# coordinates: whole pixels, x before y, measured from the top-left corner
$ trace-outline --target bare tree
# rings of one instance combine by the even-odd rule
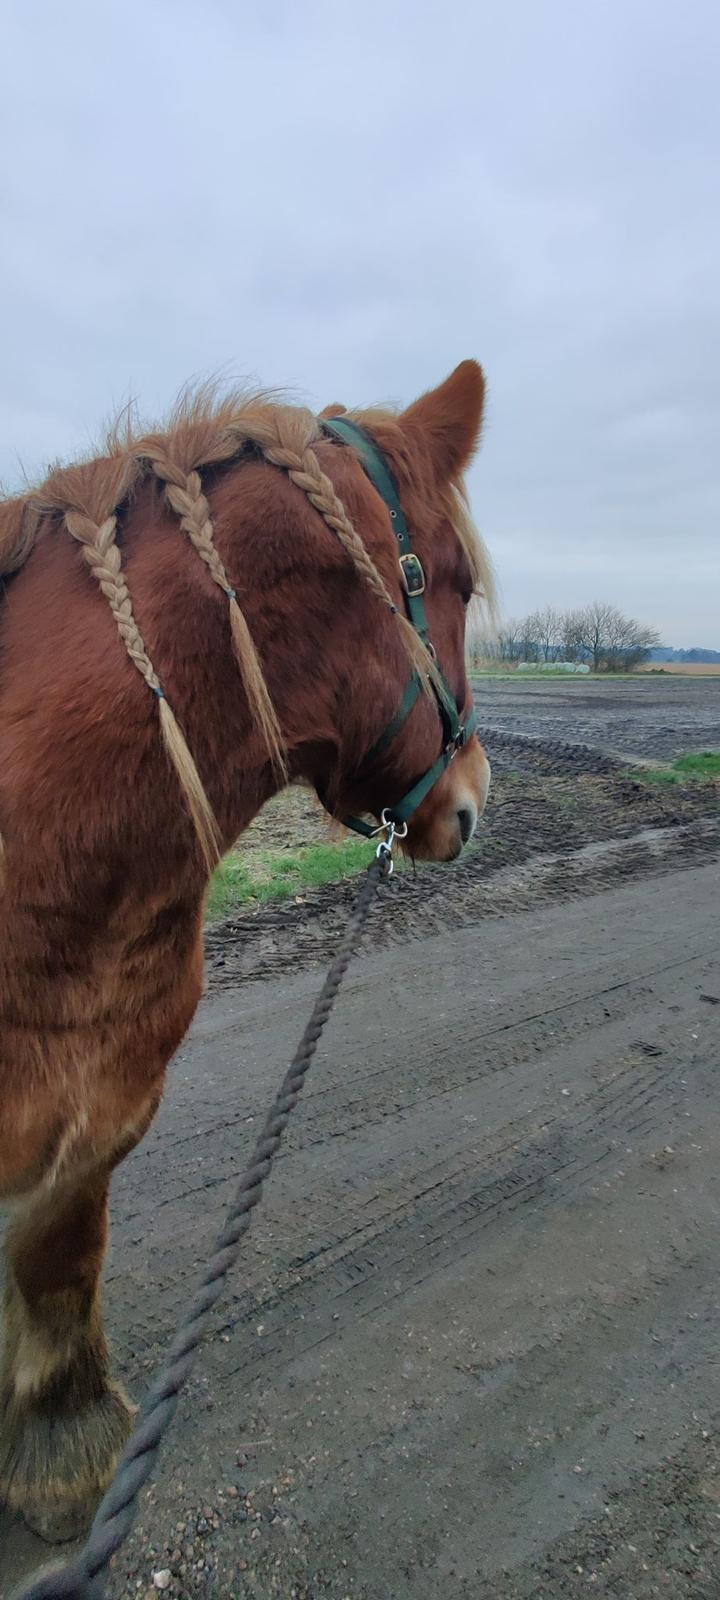
[[[509,619],[499,626],[498,635],[498,653],[501,660],[516,661],[522,658],[524,622],[513,619]]]
[[[563,659],[574,663],[583,653],[583,631],[582,612],[578,610],[570,610],[562,614],[560,628],[560,641]]]
[[[616,613],[611,622],[605,658],[607,666],[611,669],[629,671],[644,660],[650,650],[659,643],[659,634],[653,629],[644,626],[633,619],[624,617],[621,613]]]
[[[606,658],[610,640],[617,630],[620,619],[618,610],[605,602],[594,601],[579,614],[580,628],[580,642],[582,649],[592,657],[593,670],[597,672]]]
[[[562,632],[562,616],[556,609],[549,605],[532,614],[526,621],[527,638],[532,641],[545,663],[556,659]]]
[[[602,667],[629,670],[640,662],[660,639],[655,630],[645,627],[634,619],[625,617],[618,608],[596,600],[579,615],[580,642],[584,651],[591,655],[594,670],[599,671]]]
[[[510,619],[498,629],[495,653],[500,659],[511,662],[523,660],[551,662],[560,656],[567,661],[589,660],[594,670],[632,670],[660,640],[657,632],[628,617],[609,603],[597,601],[582,609],[561,613],[549,605],[520,620]]]
[[[521,625],[521,637],[520,641],[521,659],[528,662],[539,662],[541,651],[536,616],[533,614],[523,619]]]

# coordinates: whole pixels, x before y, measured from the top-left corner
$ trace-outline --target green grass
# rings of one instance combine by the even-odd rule
[[[720,777],[720,751],[707,751],[699,753],[686,755],[673,762],[673,770],[695,776],[710,777]]]
[[[348,838],[337,843],[317,844],[303,846],[294,851],[262,851],[243,857],[241,851],[232,852],[220,865],[213,878],[208,901],[207,913],[210,920],[219,919],[241,906],[295,898],[305,891],[356,876],[369,864],[375,847],[370,841]]]
[[[687,783],[688,781],[714,779],[720,778],[720,751],[706,751],[682,756],[667,767],[635,769],[632,774],[633,778],[650,783],[669,785]]]

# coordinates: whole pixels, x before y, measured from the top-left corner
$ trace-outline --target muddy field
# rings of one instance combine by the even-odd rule
[[[553,740],[580,741],[614,754],[667,762],[689,751],[720,748],[720,679],[642,675],[626,679],[609,680],[557,679],[509,679],[488,677],[476,680],[476,701],[481,722],[486,727]]]
[[[684,682],[671,706],[653,683],[480,685],[477,692],[496,780],[478,848],[452,868],[401,874],[384,892],[336,1012],[275,1175],[182,1406],[136,1530],[110,1581],[112,1600],[167,1594],[171,1600],[577,1600],[590,1594],[621,1600],[717,1600],[720,1593],[720,1368],[717,1357],[720,1268],[720,1115],[716,1091],[720,1028],[718,785],[657,786],[627,772],[631,754],[655,758],[720,743],[720,683]],[[153,1131],[116,1177],[107,1300],[118,1370],[136,1395],[146,1386],[208,1252],[262,1112],[297,1040],[354,891],[345,885],[238,916],[208,932],[208,998],[173,1068],[170,1090]],[[0,1519],[0,1594],[48,1553],[16,1524]],[[303,795],[291,802],[310,838],[316,825]]]

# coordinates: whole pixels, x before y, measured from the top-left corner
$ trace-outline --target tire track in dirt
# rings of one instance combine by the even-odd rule
[[[340,1021],[336,1048],[332,1039],[321,1085],[310,1084],[303,1100],[302,1122],[291,1134],[293,1152],[310,1149],[341,1133],[342,1137],[428,1105],[437,1097],[529,1062],[600,1030],[621,1037],[623,1024],[656,1037],[663,1008],[662,990],[668,978],[682,980],[687,969],[703,964],[705,952],[687,953],[666,961],[657,952],[642,974],[630,980],[618,977],[615,963],[608,963],[605,986],[598,988],[598,973],[580,975],[561,1001],[548,1007],[546,994],[525,995],[517,1016],[504,1016],[493,1023],[488,1016],[469,1017],[462,1056],[451,1033],[427,1036],[427,1014],[417,1017],[412,1000],[404,1005],[402,993],[395,996],[393,1029],[390,1033],[381,1015],[369,1016],[363,1039],[352,1038]],[[236,1159],[231,1149],[218,1161],[217,1146],[232,1130],[246,1128],[257,1107],[246,1087],[231,1082],[228,1106],[199,1126],[195,1104],[179,1105],[165,1147],[168,1159],[165,1171],[140,1174],[133,1191],[137,1209],[126,1214],[128,1224],[151,1199],[156,1214],[183,1194],[197,1193],[224,1182]],[[196,1187],[179,1190],[173,1169],[188,1153],[201,1165],[204,1145],[215,1156],[213,1178],[200,1177]],[[208,1040],[217,1055],[236,1050],[236,1020],[216,1026]],[[355,1006],[371,1001],[374,984],[360,981],[355,985]],[[392,1037],[402,1028],[403,1054],[398,1060]]]
[[[351,1195],[344,1207],[341,1230],[334,1202],[308,1219],[314,1241],[302,1257],[293,1256],[307,1166],[293,1155],[295,1193],[291,1227],[272,1219],[272,1284],[268,1288],[258,1276],[243,1295],[230,1294],[230,1308],[218,1321],[221,1334],[244,1329],[242,1362],[228,1367],[229,1375],[242,1374],[243,1382],[271,1378],[274,1362],[297,1358],[332,1334],[339,1314],[358,1320],[435,1276],[438,1269],[474,1251],[479,1229],[504,1225],[519,1206],[569,1205],[591,1176],[597,1179],[616,1160],[620,1139],[631,1140],[638,1160],[646,1153],[651,1160],[663,1148],[660,1135],[680,1092],[673,1058],[686,1030],[687,1012],[680,1026],[664,1034],[665,1054],[662,1062],[634,1049],[626,1035],[656,1012],[649,1004],[644,1014],[631,1009],[622,1042],[613,1028],[615,1053],[622,1044],[630,1055],[615,1054],[603,1065],[608,1079],[586,1093],[570,1093],[570,1105],[561,1116],[546,1103],[538,1114],[544,1119],[538,1129],[535,1118],[517,1117],[493,1138],[475,1132],[460,1146],[424,1163],[432,1138],[419,1146],[415,1135],[414,1164],[400,1187],[390,1176],[371,1204],[353,1205]],[[570,1053],[569,1042],[557,1054],[556,1072],[567,1077]],[[248,1335],[259,1318],[265,1324],[262,1342]],[[710,1071],[711,1058],[697,1057],[694,1070]],[[691,993],[693,972],[705,962],[687,962]],[[495,1062],[489,1070],[509,1071],[510,1059],[502,1067]],[[426,1106],[417,1107],[418,1121],[426,1120]],[[522,1064],[523,1053],[512,1055],[512,1066]],[[190,1188],[182,1199],[189,1200],[199,1191]]]
[[[632,884],[590,898],[406,947],[389,969],[383,952],[363,959],[355,973],[256,1230],[244,1271],[220,1314],[138,1545],[118,1576],[118,1593],[131,1593],[148,1527],[187,1518],[188,1496],[220,1507],[220,1520],[197,1573],[186,1569],[179,1593],[299,1595],[515,1597],[552,1571],[548,1600],[576,1592],[560,1558],[565,1547],[611,1588],[619,1562],[600,1561],[596,1528],[613,1493],[645,1493],[635,1476],[675,1472],[672,1461],[720,1409],[716,1344],[720,1127],[715,1082],[720,1034],[720,979],[715,945],[717,874],[706,866]],[[187,1056],[131,1216],[119,1194],[111,1302],[128,1373],[136,1375],[157,1352],[195,1274],[191,1265],[231,1189],[229,1175],[246,1105],[257,1104],[270,1052],[289,1043],[313,981],[300,976],[282,996],[260,984],[245,989],[248,1086],[236,1082],[229,998],[217,996]],[[217,1486],[232,1479],[238,1444],[247,1460],[240,1477],[251,1492],[240,1526]],[[200,1063],[210,1075],[208,1099],[196,1097]],[[138,1239],[155,1197],[153,1238]],[[463,996],[462,1027],[450,1030],[457,994]],[[238,1551],[254,1578],[238,1588]],[[192,1151],[192,1111],[199,1141],[215,1156]],[[684,1563],[696,1561],[684,1524]]]
[[[562,1085],[573,1082],[575,1056],[582,1045],[588,1066],[613,1051],[619,1060],[629,1051],[634,1067],[619,1081],[662,1083],[673,1047],[680,1045],[702,981],[711,982],[705,945],[668,960],[666,945],[661,941],[639,959],[629,979],[613,958],[600,963],[600,972],[575,974],[551,1004],[546,990],[526,992],[499,1019],[481,1003],[476,1014],[469,1005],[460,1052],[454,1031],[445,1029],[429,988],[422,1007],[395,985],[392,1031],[380,1014],[370,1012],[376,977],[355,979],[348,1014],[341,1014],[330,1032],[321,1080],[311,1084],[281,1170],[293,1169],[297,1191],[286,1214],[273,1217],[272,1279],[288,1269],[280,1248],[285,1237],[296,1260],[298,1226],[305,1209],[301,1195],[321,1152],[325,1172],[331,1177],[338,1160],[326,1148],[339,1141],[343,1162],[364,1171],[368,1164],[368,1142],[390,1125],[397,1155],[413,1164],[405,1195],[393,1201],[394,1226],[405,1207],[415,1208],[425,1192],[445,1197],[457,1160],[452,1128],[461,1104],[461,1118],[472,1117],[472,1133],[460,1146],[460,1165],[489,1170],[498,1152],[476,1132],[489,1115],[488,1079],[500,1082],[499,1116],[505,1116],[511,1094],[526,1116],[513,1118],[523,1137],[558,1120],[546,1105],[533,1109],[532,1079],[540,1060],[563,1110]],[[199,1118],[194,1092],[177,1104],[172,1126],[162,1144],[162,1159],[138,1161],[130,1209],[116,1213],[116,1238],[138,1240],[133,1228],[151,1206],[154,1224],[146,1255],[157,1284],[165,1247],[174,1256],[179,1215],[190,1226],[203,1196],[221,1209],[259,1103],[255,1073],[245,1088],[235,1083],[231,1064],[237,1049],[233,1024],[222,1021],[202,1043],[220,1061],[228,1094],[219,1119],[215,1103]],[[346,1185],[342,1209],[349,1234],[368,1229],[376,1202],[363,1189],[358,1207]],[[321,1236],[321,1218],[314,1214],[312,1255],[326,1263],[342,1248],[336,1224],[329,1239]],[[591,1102],[591,1121],[605,1118],[603,1095],[615,1091],[616,1068],[612,1068],[611,1091],[600,1085]],[[554,1171],[555,1156],[531,1145],[527,1160],[539,1159],[541,1173]],[[431,946],[424,951],[423,969],[414,975],[421,985],[433,974],[436,955]],[[670,983],[681,1019],[668,1015],[665,994]],[[643,1054],[660,1033],[663,1039],[661,1060]],[[282,1036],[289,1049],[295,1019],[293,1007]],[[339,1194],[333,1186],[328,1211],[336,1223]],[[255,1276],[249,1270],[253,1309],[257,1305]],[[383,1170],[380,1195],[394,1187]],[[413,1129],[408,1141],[397,1134],[404,1123]],[[509,1149],[506,1124],[501,1122],[504,1149]],[[262,1009],[247,1020],[262,1023]],[[356,1027],[361,1014],[367,1016],[359,1035]],[[621,1116],[630,1113],[621,1097]],[[427,1127],[419,1139],[418,1122]]]

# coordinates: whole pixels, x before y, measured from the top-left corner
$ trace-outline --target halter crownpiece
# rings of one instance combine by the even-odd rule
[[[398,545],[400,573],[406,612],[413,627],[436,663],[437,657],[431,641],[423,596],[426,588],[424,568],[413,548],[396,481],[383,453],[363,428],[345,417],[322,420],[325,432],[354,449],[366,474],[387,506]],[[444,773],[457,752],[467,741],[478,724],[474,708],[466,721],[462,721],[452,692],[438,664],[431,681],[442,727],[443,745],[438,759],[399,802],[383,811],[383,818],[397,829],[406,824]],[[423,690],[419,673],[413,672],[397,711],[365,758],[368,763],[387,749],[403,726]],[[347,816],[343,821],[345,826],[367,837],[374,837],[379,830],[362,819]]]

